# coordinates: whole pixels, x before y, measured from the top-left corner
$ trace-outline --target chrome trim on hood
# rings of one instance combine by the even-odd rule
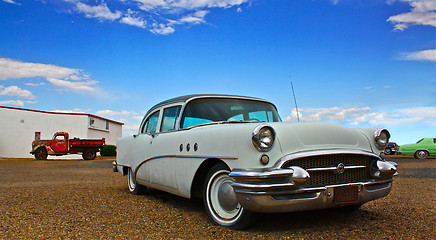
[[[380,160],[382,160],[379,155],[375,154],[374,153],[361,150],[343,149],[327,149],[323,150],[315,150],[295,153],[284,156],[277,161],[272,168],[280,169],[283,165],[289,161],[296,159],[307,157],[317,156],[324,155],[332,155],[347,154],[364,155],[376,158]]]

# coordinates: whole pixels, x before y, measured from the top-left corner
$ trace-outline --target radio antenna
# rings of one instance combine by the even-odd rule
[[[289,76],[292,90],[294,101],[296,109],[298,122],[300,121],[299,117],[299,113],[297,103],[295,94],[292,81],[291,76]]]

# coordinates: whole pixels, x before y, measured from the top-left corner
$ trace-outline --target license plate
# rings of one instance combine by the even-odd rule
[[[349,186],[343,186],[334,188],[334,200],[337,205],[345,205],[354,204],[358,203],[359,198],[358,195],[358,186],[354,186],[353,185]]]

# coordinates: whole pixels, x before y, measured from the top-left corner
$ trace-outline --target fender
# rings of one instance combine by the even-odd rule
[[[51,147],[49,146],[47,146],[47,142],[42,141],[40,142],[36,142],[35,145],[34,145],[31,153],[33,154],[39,147],[43,147],[47,150],[47,154],[50,155],[54,155],[55,153]]]

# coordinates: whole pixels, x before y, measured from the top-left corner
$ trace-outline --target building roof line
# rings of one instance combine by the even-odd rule
[[[33,112],[50,114],[65,115],[71,115],[82,116],[86,116],[98,118],[104,120],[117,124],[124,125],[124,123],[115,121],[110,119],[104,118],[96,115],[83,113],[73,113],[57,112],[53,112],[37,110],[20,108],[3,106],[0,106],[0,108],[16,110],[28,111]]]

